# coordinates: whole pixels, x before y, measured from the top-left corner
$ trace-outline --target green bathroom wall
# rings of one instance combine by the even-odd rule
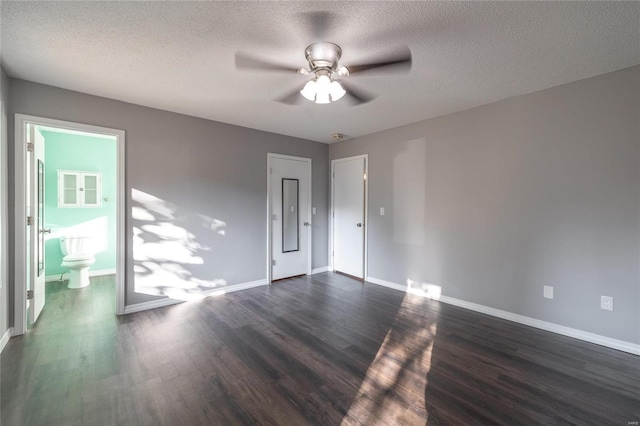
[[[59,237],[71,233],[77,235],[90,235],[96,248],[96,262],[90,267],[90,271],[114,270],[116,266],[116,185],[117,172],[116,161],[116,138],[107,138],[76,134],[69,134],[52,131],[40,130],[45,140],[45,226],[52,229],[45,243],[45,276],[58,275],[68,271],[61,267],[62,257]],[[58,185],[57,170],[93,172],[102,172],[102,203],[100,207],[88,208],[58,208]]]

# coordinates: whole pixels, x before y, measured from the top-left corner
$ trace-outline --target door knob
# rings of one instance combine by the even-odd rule
[[[312,225],[308,222],[304,222],[303,225],[305,226],[309,226]]]
[[[41,232],[42,233],[50,234],[52,231],[52,229],[50,228],[48,229],[42,229]]]
[[[364,225],[361,223],[357,223],[356,225],[357,227],[361,227]]]

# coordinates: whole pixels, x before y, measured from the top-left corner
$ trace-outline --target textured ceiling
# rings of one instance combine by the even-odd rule
[[[13,2],[1,1],[1,60],[9,76],[105,97],[262,130],[329,143],[333,132],[355,137],[640,64],[640,2],[628,2],[232,2]],[[326,30],[323,38],[343,47],[342,64],[356,63],[385,54],[397,46],[408,45],[414,57],[410,73],[349,76],[352,83],[378,95],[371,103],[353,107],[344,102],[322,105],[289,106],[272,101],[305,81],[304,76],[235,70],[234,53],[240,51],[297,67],[305,65],[304,48],[315,40],[315,24],[306,19],[308,11],[330,11],[338,17]]]

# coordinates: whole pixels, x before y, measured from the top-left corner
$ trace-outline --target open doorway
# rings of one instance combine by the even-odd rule
[[[15,221],[16,241],[15,264],[15,319],[14,334],[23,334],[38,318],[41,311],[45,309],[47,293],[66,291],[95,291],[90,287],[94,281],[102,288],[109,287],[109,291],[101,291],[103,297],[110,297],[108,304],[116,314],[124,314],[124,131],[23,115],[16,115],[16,138]]]

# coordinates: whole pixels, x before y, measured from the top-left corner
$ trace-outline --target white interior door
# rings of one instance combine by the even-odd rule
[[[365,221],[365,185],[366,159],[362,157],[351,159],[333,161],[333,270],[364,279]]]
[[[310,273],[311,211],[310,181],[311,177],[311,160],[306,158],[269,155],[270,178],[271,245],[271,279],[275,280]]]
[[[28,190],[27,203],[28,216],[34,221],[29,225],[27,246],[29,255],[28,280],[31,299],[27,301],[29,324],[33,325],[37,320],[45,304],[45,283],[44,254],[45,234],[51,230],[45,229],[45,221],[44,208],[45,204],[44,159],[44,138],[35,125],[29,124],[27,131],[28,143],[32,143],[33,148],[28,158],[28,167],[27,186]]]

